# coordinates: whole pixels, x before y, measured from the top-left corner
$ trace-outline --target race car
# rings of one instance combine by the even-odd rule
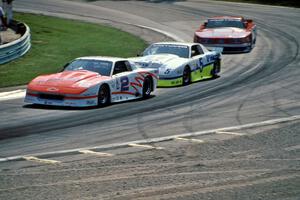
[[[167,42],[162,42],[158,43],[155,43],[146,48],[140,57],[131,58],[130,60],[134,61],[142,67],[149,68],[159,69],[159,74],[158,87],[170,87],[174,86],[187,85],[193,82],[208,78],[216,77],[220,71],[221,65],[221,55],[220,51],[211,51],[207,50],[204,46],[198,43],[189,43]]]
[[[221,17],[214,17],[209,19],[202,25],[200,27],[194,34],[194,42],[198,42],[204,45],[209,48],[210,47],[222,47],[224,52],[250,52],[254,48],[256,41],[257,34],[257,30],[256,26],[253,22],[253,20],[247,19],[240,17],[223,16]]]
[[[34,79],[28,84],[25,99],[24,101],[28,103],[61,106],[82,107],[93,106],[105,106],[112,102],[118,102],[140,98],[148,98],[157,87],[158,71],[154,69],[146,69],[138,68],[137,66],[126,59],[109,57],[80,57],[65,65],[62,72],[48,75],[41,75]]]

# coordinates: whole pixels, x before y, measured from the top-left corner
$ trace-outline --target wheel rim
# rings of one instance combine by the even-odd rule
[[[185,67],[183,74],[183,80],[184,84],[188,84],[190,81],[190,74],[188,69],[186,68]]]
[[[147,96],[149,96],[151,92],[150,82],[149,79],[145,79],[144,84],[144,94]]]
[[[218,61],[214,63],[214,66],[211,72],[211,75],[215,76],[216,74],[217,76],[217,72],[219,68],[219,62]]]
[[[101,104],[106,104],[108,100],[108,91],[106,87],[101,87],[101,88],[98,95],[98,102]]]

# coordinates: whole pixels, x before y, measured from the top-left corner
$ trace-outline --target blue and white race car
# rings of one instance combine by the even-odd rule
[[[146,48],[140,57],[130,58],[130,59],[144,68],[154,68],[159,69],[159,74],[158,87],[169,87],[183,85],[187,85],[194,82],[204,79],[211,78],[216,76],[220,73],[221,63],[221,52],[217,49],[211,52],[202,45],[198,43],[189,43],[167,42],[161,42],[159,43],[155,43]]]

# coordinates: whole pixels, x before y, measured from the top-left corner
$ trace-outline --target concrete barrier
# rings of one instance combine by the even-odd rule
[[[0,64],[3,64],[9,62],[18,58],[22,56],[28,52],[31,46],[31,41],[30,28],[24,23],[17,23],[14,28],[14,29],[22,35],[21,38],[18,39],[12,42],[2,45],[0,45]]]

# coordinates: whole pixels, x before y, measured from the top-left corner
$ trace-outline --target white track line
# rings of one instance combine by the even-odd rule
[[[13,99],[24,98],[25,96],[25,91],[27,90],[23,89],[18,89],[20,90],[16,90],[7,92],[1,92],[0,95],[0,101],[12,100]]]
[[[185,138],[181,137],[177,137],[176,139],[175,137],[175,140],[188,141],[189,142],[204,143],[204,140],[196,139]]]
[[[243,129],[259,127],[264,126],[272,125],[280,123],[284,123],[293,121],[300,120],[300,115],[296,115],[289,117],[276,119],[253,123],[242,125],[235,126],[216,129],[202,131],[182,134],[155,138],[127,142],[110,144],[98,146],[88,147],[73,149],[64,150],[48,152],[32,154],[30,155],[21,155],[8,157],[4,158],[0,158],[0,162],[19,160],[23,160],[24,157],[33,156],[39,157],[40,156],[55,156],[65,154],[72,154],[77,153],[80,151],[88,149],[91,150],[99,150],[97,151],[103,150],[119,148],[127,147],[131,144],[136,144],[141,145],[145,144],[161,142],[173,140],[178,137],[180,138],[191,137],[210,134],[214,134],[221,131],[229,132]]]
[[[81,150],[77,152],[84,154],[89,154],[99,156],[107,157],[114,156],[113,154],[107,153],[99,152],[88,150]]]
[[[133,143],[127,145],[131,147],[145,148],[152,149],[156,149],[160,150],[161,149],[165,149],[162,147],[157,147],[150,145],[144,145]]]
[[[233,132],[223,131],[217,131],[216,134],[226,134],[231,135],[242,136],[246,134]]]
[[[59,161],[46,159],[42,159],[32,156],[25,156],[22,158],[28,161],[31,161],[36,162],[48,164],[58,164],[62,162]]]
[[[290,151],[299,150],[300,149],[300,145],[296,145],[294,146],[286,147],[285,149],[286,151]]]

